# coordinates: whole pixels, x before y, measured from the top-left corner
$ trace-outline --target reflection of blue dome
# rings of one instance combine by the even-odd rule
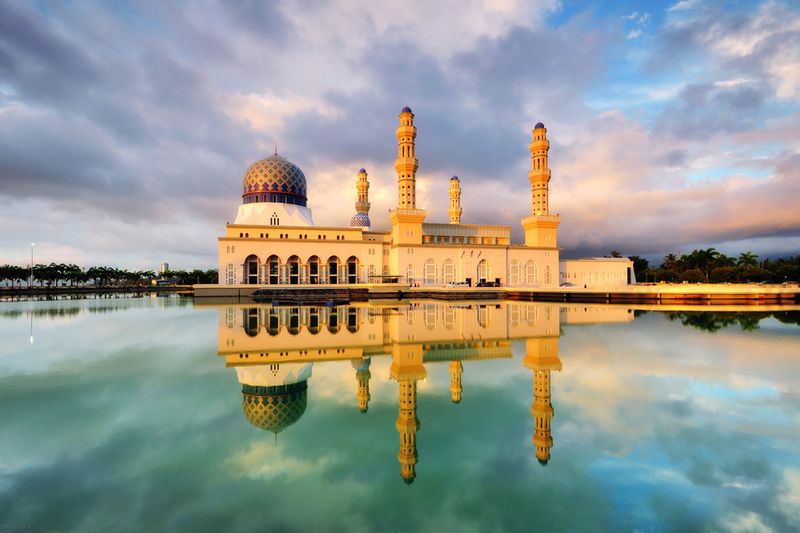
[[[544,124],[542,122],[539,122],[535,125],[534,129],[538,129],[543,128],[541,129],[545,128]]]
[[[245,416],[250,423],[258,428],[268,430],[276,434],[282,431],[296,422],[305,412],[307,404],[307,380],[297,383],[275,386],[259,386],[243,385],[243,401],[242,406]]]
[[[356,213],[351,219],[350,223],[350,227],[355,227],[368,228],[372,225],[368,215],[363,213]]]
[[[407,106],[402,109],[401,113],[412,113],[412,111],[410,107]]]
[[[371,361],[371,357],[363,357],[360,359],[356,359],[352,360],[351,364],[354,369],[358,371],[368,371],[370,367]]]

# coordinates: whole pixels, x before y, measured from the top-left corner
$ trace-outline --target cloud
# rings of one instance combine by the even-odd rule
[[[408,104],[417,112],[420,199],[433,221],[445,219],[447,178],[459,174],[464,187],[465,221],[511,225],[519,241],[519,217],[527,213],[530,126],[541,119],[551,132],[554,206],[564,214],[562,240],[569,251],[639,246],[651,242],[684,246],[710,238],[741,239],[794,233],[794,217],[751,228],[726,226],[690,210],[683,220],[687,205],[707,205],[725,221],[729,210],[742,208],[741,191],[760,191],[753,198],[786,198],[792,186],[776,169],[800,150],[800,136],[789,118],[795,116],[800,72],[796,43],[800,15],[787,3],[765,2],[751,9],[673,6],[663,21],[644,12],[566,13],[557,2],[475,2],[415,3],[402,10],[376,3],[303,2],[261,6],[246,2],[210,2],[199,7],[143,3],[126,9],[110,4],[3,5],[0,26],[0,195],[14,211],[36,205],[40,215],[15,222],[19,238],[2,240],[2,256],[12,259],[31,239],[89,261],[124,256],[104,233],[141,246],[142,262],[158,263],[166,255],[214,265],[214,237],[235,213],[240,177],[249,163],[272,152],[274,141],[284,155],[302,167],[309,180],[310,203],[319,224],[346,224],[351,214],[353,173],[363,165],[371,172],[374,225],[385,229],[385,211],[394,205],[395,130],[399,108]],[[632,204],[620,206],[620,217],[640,217],[641,228],[657,228],[641,202],[657,202],[657,212],[684,229],[669,238],[647,239],[596,222],[608,208],[582,190],[561,187],[586,186]],[[100,221],[99,236],[52,233],[53,223],[72,218],[78,228]],[[196,236],[180,243],[159,236],[191,233],[178,227],[195,228]],[[189,255],[185,243],[199,248]]]

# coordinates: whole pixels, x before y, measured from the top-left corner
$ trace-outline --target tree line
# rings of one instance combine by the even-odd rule
[[[196,269],[190,271],[182,270],[169,271],[159,275],[154,270],[140,270],[132,271],[104,266],[93,266],[85,269],[73,264],[62,264],[51,263],[34,265],[32,271],[30,266],[21,266],[7,264],[0,266],[0,284],[18,287],[30,285],[32,273],[34,286],[46,287],[61,286],[78,287],[90,285],[98,287],[117,286],[144,286],[151,285],[154,280],[165,280],[176,284],[217,283],[218,279],[217,269],[206,270]]]
[[[740,253],[738,257],[727,256],[713,248],[693,250],[690,254],[677,255],[672,253],[665,255],[659,266],[651,266],[648,260],[638,256],[628,257],[633,261],[637,282],[652,282],[727,283],[745,283],[764,282],[781,283],[791,281],[800,281],[800,256],[777,259],[765,259],[759,262],[759,256],[749,251]],[[619,257],[619,252],[613,250],[612,257]]]

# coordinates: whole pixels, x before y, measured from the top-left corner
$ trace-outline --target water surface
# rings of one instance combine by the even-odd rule
[[[140,298],[0,303],[0,530],[360,530],[727,530],[800,529],[800,395],[800,333],[796,312],[745,314],[635,312],[623,307],[520,303],[440,304],[429,302],[331,308],[193,304],[190,299]]]

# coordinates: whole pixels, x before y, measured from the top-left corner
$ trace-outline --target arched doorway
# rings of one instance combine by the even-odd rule
[[[271,285],[275,285],[279,284],[279,275],[280,259],[275,255],[273,255],[268,258],[267,263],[267,283]]]
[[[328,267],[328,284],[335,284],[339,283],[339,275],[338,277],[340,263],[339,258],[335,256],[331,256],[327,261]]]
[[[244,265],[244,269],[243,282],[246,284],[258,284],[258,278],[259,258],[254,255],[249,255],[245,260]]]
[[[294,285],[299,284],[300,272],[300,262],[299,257],[295,256],[291,256],[288,261],[289,284]]]
[[[347,283],[352,284],[358,283],[358,267],[359,265],[358,260],[355,256],[351,256],[347,261]]]
[[[308,282],[314,285],[319,283],[320,275],[320,259],[316,256],[312,256],[308,261]]]

